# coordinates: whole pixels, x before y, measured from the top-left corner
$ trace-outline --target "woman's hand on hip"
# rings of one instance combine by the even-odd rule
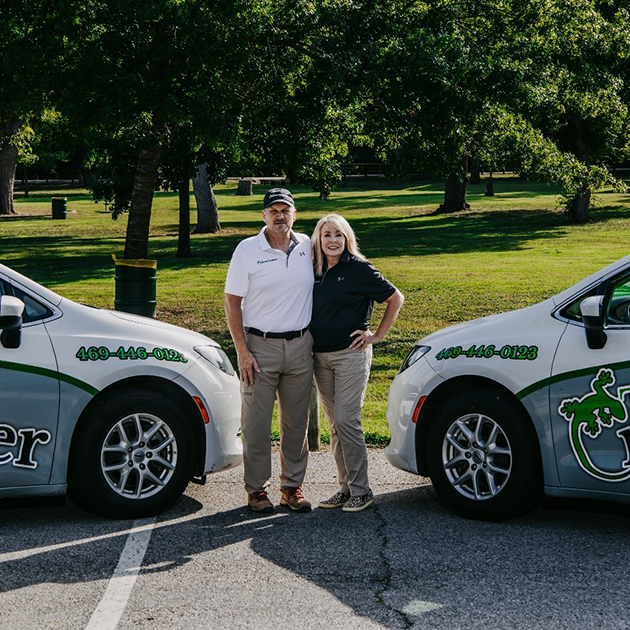
[[[363,352],[367,346],[377,343],[380,339],[376,334],[368,330],[355,330],[350,336],[355,338],[349,347],[354,350],[361,352]]]

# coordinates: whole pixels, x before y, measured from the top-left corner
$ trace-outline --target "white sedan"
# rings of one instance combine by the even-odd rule
[[[390,389],[387,415],[392,439],[385,453],[390,464],[413,473],[430,476],[437,494],[447,507],[465,517],[494,520],[512,517],[532,509],[544,493],[554,497],[579,497],[630,502],[630,426],[628,410],[630,387],[630,255],[544,302],[524,309],[463,323],[437,332],[417,342],[405,360]]]
[[[111,517],[132,518],[156,514],[174,503],[190,480],[203,482],[205,474],[240,465],[242,459],[239,380],[225,354],[214,341],[200,334],[154,320],[119,312],[97,309],[67,300],[7,267],[0,264],[0,498],[68,494],[85,508]]]

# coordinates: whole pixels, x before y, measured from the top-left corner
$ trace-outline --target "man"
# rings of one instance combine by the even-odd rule
[[[308,452],[306,439],[313,367],[312,340],[308,327],[311,320],[313,276],[310,239],[306,235],[295,233],[291,229],[297,215],[291,192],[282,188],[268,190],[264,200],[262,215],[265,225],[258,235],[244,240],[235,249],[228,271],[225,288],[225,307],[229,329],[238,355],[242,400],[241,420],[244,451],[244,478],[250,510],[269,514],[275,509],[267,494],[267,487],[271,474],[271,425],[274,402],[277,394],[279,403],[281,484],[281,504],[299,512],[309,512],[312,506],[303,496],[302,488],[307,462]]]

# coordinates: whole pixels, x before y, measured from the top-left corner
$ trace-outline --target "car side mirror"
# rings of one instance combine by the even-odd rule
[[[0,330],[3,330],[0,334],[0,343],[6,348],[12,349],[21,347],[21,342],[22,317],[25,306],[21,300],[15,297],[6,295],[0,296]]]
[[[580,305],[580,310],[585,329],[586,338],[589,349],[601,349],[605,346],[607,339],[606,333],[604,331],[604,316],[603,312],[604,296],[591,296],[584,299]]]

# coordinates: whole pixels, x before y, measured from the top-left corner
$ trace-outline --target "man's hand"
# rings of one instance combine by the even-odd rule
[[[260,373],[260,369],[254,356],[248,350],[245,352],[237,353],[238,365],[241,381],[247,386],[252,386],[254,383],[254,372]]]
[[[241,381],[247,386],[253,385],[254,381],[254,372],[260,373],[259,367],[255,358],[247,347],[242,317],[242,308],[241,310],[242,297],[229,294],[225,295],[225,308],[229,330],[233,340],[237,354],[238,367]]]

